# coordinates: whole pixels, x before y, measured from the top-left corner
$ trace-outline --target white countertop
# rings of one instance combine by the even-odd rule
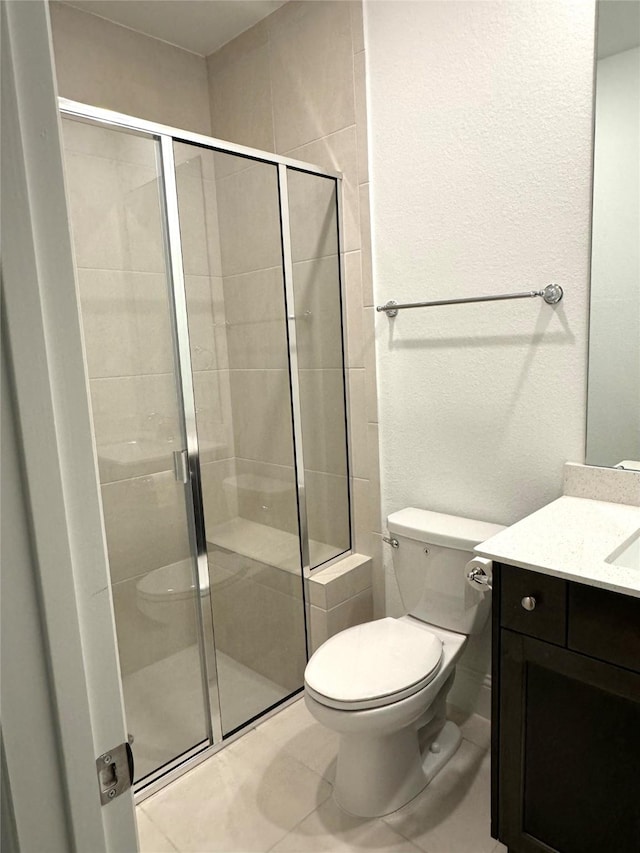
[[[481,556],[534,571],[634,596],[640,598],[640,570],[616,565],[605,560],[640,528],[640,507],[570,496],[563,496],[482,543],[474,550]]]

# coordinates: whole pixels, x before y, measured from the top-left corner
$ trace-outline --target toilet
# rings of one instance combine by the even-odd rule
[[[364,817],[382,816],[401,808],[422,790],[454,754],[461,741],[460,729],[446,718],[446,699],[455,677],[455,667],[469,635],[481,632],[491,611],[488,588],[473,588],[467,581],[465,568],[475,546],[504,529],[499,525],[409,507],[390,515],[387,519],[396,576],[406,615],[396,618],[384,618],[349,628],[328,639],[311,657],[305,671],[305,702],[312,715],[323,725],[340,734],[334,794],[339,805],[349,813]]]
[[[194,576],[194,564],[192,560],[186,559],[153,570],[144,575],[136,582],[136,600],[138,609],[153,621],[167,625],[187,625],[192,623],[194,618],[194,605],[197,595],[197,591]],[[200,579],[200,595],[208,594],[208,579],[199,564],[198,571]]]

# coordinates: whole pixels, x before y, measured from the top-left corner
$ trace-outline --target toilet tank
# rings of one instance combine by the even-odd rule
[[[425,622],[463,634],[475,634],[481,631],[489,615],[491,603],[491,595],[471,587],[466,581],[465,565],[472,558],[474,547],[504,529],[501,525],[414,508],[407,508],[389,515],[387,524],[390,536],[398,541],[399,547],[393,549],[393,563],[404,607],[409,614]]]

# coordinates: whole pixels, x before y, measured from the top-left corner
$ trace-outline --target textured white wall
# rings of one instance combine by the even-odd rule
[[[640,242],[638,232],[640,217],[640,48],[634,48],[597,61],[597,80],[594,167],[594,200],[589,379],[589,400],[587,430],[587,462],[597,465],[614,465],[625,459],[640,459]]]
[[[587,292],[589,257],[593,35],[594,8],[592,2],[373,2],[366,5],[375,298],[377,302],[433,299],[530,289],[557,280],[565,289],[565,299],[555,310],[539,300],[506,302],[406,311],[390,323],[383,314],[376,317],[385,513],[411,504],[510,524],[559,494],[563,461],[584,458]]]
[[[383,515],[409,505],[510,524],[561,494],[562,463],[584,460],[590,211],[594,2],[385,2],[366,2],[365,13],[375,301],[413,301],[527,290],[556,280],[565,288],[565,300],[554,310],[539,299],[405,311],[391,323],[383,313],[376,316]],[[488,637],[469,647],[465,664],[481,678],[488,670]],[[390,557],[386,553],[387,609],[393,615],[400,608]]]

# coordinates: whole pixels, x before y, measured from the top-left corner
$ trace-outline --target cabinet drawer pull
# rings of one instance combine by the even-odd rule
[[[533,611],[536,606],[536,599],[531,596],[526,596],[521,600],[521,604],[524,609],[528,611]]]

